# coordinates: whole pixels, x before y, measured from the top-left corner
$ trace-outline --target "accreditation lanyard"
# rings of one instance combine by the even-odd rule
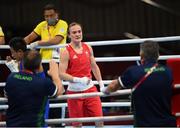
[[[132,92],[134,92],[141,83],[146,80],[149,75],[152,74],[152,73],[156,68],[158,65],[157,63],[153,65],[150,69],[138,82],[132,89]]]
[[[51,39],[50,26],[47,26],[48,34],[49,39]]]
[[[22,72],[29,74],[33,74],[33,72],[29,70],[23,69]]]

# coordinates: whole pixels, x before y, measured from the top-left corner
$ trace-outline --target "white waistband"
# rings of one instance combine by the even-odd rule
[[[88,85],[80,83],[69,82],[68,85],[68,86],[67,90],[72,91],[78,92],[79,91],[84,91],[90,88],[94,85],[92,81],[92,79]]]

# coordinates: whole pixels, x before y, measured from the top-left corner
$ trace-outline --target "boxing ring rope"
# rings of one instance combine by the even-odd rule
[[[104,85],[105,84],[109,84],[112,80],[103,80]],[[4,87],[5,86],[5,82],[0,82],[0,87]],[[178,89],[180,88],[180,84],[175,84],[175,88]],[[63,80],[62,84],[67,86],[68,84],[68,82],[64,82]],[[98,82],[97,81],[93,81],[94,84],[98,84]]]
[[[104,85],[105,84],[109,84],[112,80],[103,80]],[[0,82],[0,87],[4,87],[5,86],[5,82]],[[68,82],[64,81],[61,83],[64,85],[68,85]],[[93,84],[98,84],[98,81],[93,81],[92,80]],[[176,88],[180,88],[180,84],[176,84]]]
[[[131,102],[102,102],[102,106],[105,107],[113,107],[111,106],[116,107],[130,107],[131,106]],[[50,108],[56,108],[63,107],[67,107],[67,103],[52,103],[54,104],[50,104]]]
[[[105,84],[109,84],[112,80],[103,80],[104,85]],[[5,86],[5,82],[0,82],[0,87],[4,87]],[[62,84],[64,85],[68,85],[68,82],[67,81],[63,81]],[[92,80],[93,84],[98,84],[98,81],[93,81]]]
[[[98,62],[109,62],[124,61],[135,61],[140,60],[140,56],[132,56],[130,57],[97,57],[94,59]],[[159,60],[166,60],[172,58],[180,58],[180,55],[167,55],[165,56],[159,56]],[[44,60],[41,62],[45,63],[49,63],[50,60]],[[0,60],[0,64],[5,64],[5,60]],[[0,88],[2,86],[5,86],[5,83],[1,82],[0,84]],[[109,81],[104,81],[104,84],[108,84],[110,83],[110,79]],[[67,85],[67,82],[63,82],[63,85]],[[97,81],[93,81],[95,85],[96,83],[97,85]],[[179,88],[180,88],[180,84],[179,86],[176,87]]]
[[[130,107],[131,106],[131,102],[102,102],[102,106],[105,107],[113,107],[111,106],[116,107]],[[67,103],[51,103],[50,106],[50,108],[60,108],[67,107]],[[8,108],[8,105],[0,105],[0,110],[4,110]]]
[[[104,121],[122,121],[131,120],[133,119],[133,115],[117,116],[112,116],[96,117],[92,117],[88,118],[90,117],[84,118],[64,118],[65,116],[65,107],[67,107],[67,103],[52,103],[54,104],[50,104],[50,108],[57,108],[61,107],[62,109],[62,113],[63,113],[62,115],[63,117],[59,119],[47,119],[46,122],[48,124],[58,124],[72,122],[87,122]],[[103,102],[102,105],[104,107],[130,107],[131,105],[131,103],[129,102]],[[0,105],[0,110],[3,109],[7,109],[8,107],[8,105]],[[0,126],[6,126],[6,122],[0,122]]]
[[[112,45],[128,44],[136,44],[141,43],[147,40],[151,40],[159,42],[175,41],[180,40],[180,36],[171,36],[167,37],[161,37],[149,38],[133,39],[116,40],[102,41],[98,41],[88,42],[86,43],[92,46]],[[62,44],[58,45],[46,46],[40,46],[36,48],[61,48],[66,46],[68,44]],[[7,45],[2,45],[1,44],[0,49],[9,49],[9,46]],[[29,46],[28,47],[29,49]]]
[[[131,93],[131,89],[126,89],[122,90],[119,90],[108,95],[105,94],[101,92],[97,92],[87,93],[75,94],[61,95],[56,98],[53,99],[49,99],[54,101],[60,100],[71,99],[84,98],[98,96],[102,97],[113,96],[123,95],[130,94]],[[0,98],[0,102],[7,102],[7,98]]]
[[[180,84],[175,84],[175,88],[179,89],[180,88]]]
[[[73,118],[57,119],[47,119],[44,121],[48,124],[59,124],[63,123],[78,122],[90,122],[105,121],[103,122],[112,121],[128,121],[133,120],[133,115],[123,115],[119,116],[112,116],[96,117],[89,117],[77,118]],[[0,126],[5,126],[6,124],[4,121],[2,122],[0,122]],[[180,113],[177,114],[180,115]]]
[[[62,95],[54,99],[49,99],[54,101],[61,100],[69,99],[84,98],[96,96],[100,96],[102,97],[113,96],[124,95],[129,94],[131,93],[131,89],[126,89],[122,90],[119,90],[108,95],[105,95],[105,94],[101,92],[89,93],[75,94]],[[1,96],[0,101],[1,102],[7,102],[7,98],[2,98]],[[175,87],[175,88],[179,89],[177,88],[180,88],[180,84],[176,84]],[[0,108],[1,110],[1,105]]]
[[[111,121],[128,121],[133,120],[133,115],[123,115],[119,116],[112,116],[96,117],[89,117],[77,118],[73,118],[57,119],[47,119],[44,121],[48,124],[59,124],[63,123],[78,122],[95,122],[102,121],[106,122]],[[5,126],[6,124],[5,120],[4,122],[3,120],[1,123],[0,121],[0,126]]]
[[[124,90],[119,90],[108,95],[105,94],[101,92],[84,93],[78,94],[71,94],[58,96],[58,97],[54,99],[49,99],[54,101],[61,100],[71,99],[84,98],[98,96],[102,97],[113,96],[124,95],[131,94],[131,89],[122,89]],[[7,102],[7,98],[0,98],[0,102]],[[180,85],[178,84],[177,85],[178,88]]]
[[[133,120],[133,115],[123,115],[119,116],[112,116],[96,117],[89,117],[77,118],[73,118],[57,119],[48,119],[45,121],[49,124],[59,124],[63,123],[78,122],[92,122],[105,121],[103,122],[112,121],[126,121]]]
[[[180,113],[175,113],[176,118],[177,117],[180,117]]]
[[[140,60],[140,56],[129,56],[127,57],[97,57],[95,58],[96,62],[112,62],[127,61],[135,61]],[[172,58],[180,58],[180,55],[161,55],[163,56],[159,56],[159,60],[166,60]],[[49,63],[50,60],[43,60],[42,63]],[[0,64],[5,64],[5,60],[0,60]],[[59,62],[57,59],[56,62]]]
[[[109,116],[99,117],[95,117],[79,118],[69,118],[61,119],[63,118],[57,119],[47,119],[46,122],[48,124],[57,124],[73,122],[87,122],[104,121],[124,121],[133,120],[133,115],[122,115],[124,116],[120,115],[122,116]],[[118,107],[130,107],[131,103],[129,102],[106,102],[102,103],[102,106],[105,107],[113,107],[111,106]],[[52,103],[54,104],[50,104],[50,108],[57,108],[61,107],[63,108],[67,107],[67,103]],[[7,109],[8,107],[8,105],[0,105],[0,109]],[[4,122],[0,122],[0,126],[4,126],[7,124]],[[177,113],[174,115],[179,116],[180,116],[180,113]]]

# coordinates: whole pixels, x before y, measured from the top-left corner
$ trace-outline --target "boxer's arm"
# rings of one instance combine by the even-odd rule
[[[58,68],[58,64],[53,60],[51,60],[49,64],[49,66],[48,75],[51,76],[53,82],[57,88],[58,90],[57,89],[57,94],[55,95],[59,96],[57,95],[62,95],[64,91],[64,87],[63,87],[61,79],[59,77]]]
[[[62,80],[65,80],[73,82],[73,76],[67,73],[66,74],[67,67],[68,69],[69,58],[69,54],[67,50],[65,49],[64,51],[60,53],[60,57],[59,70],[59,74]]]
[[[101,92],[103,87],[104,89],[104,82],[103,84],[101,73],[99,67],[96,62],[95,59],[92,48],[89,46],[88,46],[90,50],[90,55],[91,65],[92,71],[95,77],[98,82],[100,87],[100,90]]]

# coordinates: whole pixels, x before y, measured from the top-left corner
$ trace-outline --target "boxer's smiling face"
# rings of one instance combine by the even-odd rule
[[[81,26],[77,25],[73,25],[75,26],[70,27],[69,32],[69,37],[71,40],[71,41],[76,43],[77,42],[81,42],[82,40],[82,31]]]

